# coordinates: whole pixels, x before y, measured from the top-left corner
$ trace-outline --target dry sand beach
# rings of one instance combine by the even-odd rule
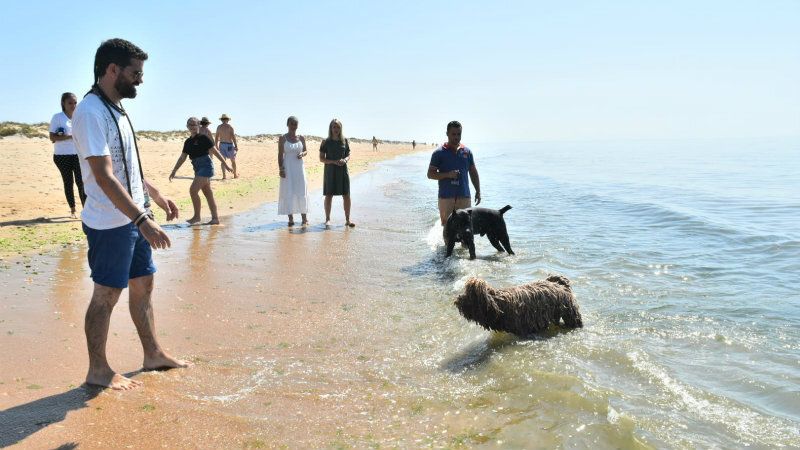
[[[0,166],[0,187],[3,191],[3,201],[0,205],[0,259],[45,251],[51,248],[84,239],[79,220],[69,219],[69,208],[64,197],[61,179],[52,159],[53,145],[49,140],[42,138],[30,138],[18,135],[0,138],[0,154],[8,163]],[[243,211],[265,202],[276,201],[278,193],[277,136],[260,135],[255,137],[239,137],[241,150],[237,157],[241,178],[222,181],[218,160],[214,160],[216,173],[213,186],[220,213],[224,216]],[[183,141],[189,134],[178,132],[139,132],[139,140],[145,175],[166,195],[176,201],[181,211],[181,220],[189,219],[192,213],[188,190],[193,176],[190,163],[184,164],[175,180],[168,182],[168,176],[181,151]],[[413,151],[410,143],[381,143],[379,152],[373,152],[370,142],[353,139],[353,157],[349,167],[352,175],[369,169],[373,163]],[[316,157],[320,142],[319,138],[308,137],[309,155],[306,160],[307,177],[310,191],[321,187],[322,166]],[[211,216],[203,197],[203,217],[206,222]],[[310,220],[319,220],[325,217],[311,214]],[[80,213],[80,203],[75,188],[75,198]],[[427,148],[419,144],[418,150]]]

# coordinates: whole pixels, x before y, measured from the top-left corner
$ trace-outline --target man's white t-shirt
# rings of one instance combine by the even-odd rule
[[[54,115],[51,120],[49,130],[52,133],[57,133],[60,127],[65,135],[72,135],[72,121],[63,111]],[[54,144],[54,155],[73,155],[77,154],[73,138],[56,142]]]
[[[113,229],[128,224],[132,221],[115,207],[99,186],[86,158],[110,156],[114,175],[119,181],[123,188],[128,190],[128,179],[130,183],[129,193],[135,204],[143,211],[145,202],[143,184],[135,149],[134,136],[128,120],[112,107],[110,113],[99,96],[90,93],[78,105],[73,115],[72,124],[73,137],[80,162],[85,194],[87,198],[81,214],[82,221],[87,227],[99,230]],[[120,131],[124,145],[124,150],[120,145]],[[127,160],[127,174],[122,159]]]

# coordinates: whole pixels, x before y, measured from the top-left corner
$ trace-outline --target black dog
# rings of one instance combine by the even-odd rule
[[[513,207],[507,205],[499,210],[484,208],[469,208],[456,210],[449,216],[444,228],[444,235],[446,247],[446,257],[451,256],[456,242],[460,242],[468,247],[471,260],[476,258],[473,235],[487,236],[492,245],[500,252],[505,251],[513,255],[503,215],[507,211]]]

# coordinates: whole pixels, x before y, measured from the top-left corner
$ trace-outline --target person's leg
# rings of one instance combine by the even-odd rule
[[[288,224],[289,226],[293,226],[294,224],[293,214],[288,214]]]
[[[308,225],[307,213],[301,213],[302,223],[302,225]]]
[[[447,245],[446,227],[445,227],[447,220],[450,215],[455,209],[455,198],[438,198],[438,206],[440,215],[440,219],[443,231],[443,240]]]
[[[453,201],[452,211],[459,209],[465,209],[471,207],[471,197],[456,197]],[[473,259],[475,258],[474,251],[474,242],[473,238],[468,240],[462,240],[461,245],[462,248],[469,248],[471,257]]]
[[[223,161],[227,161],[228,159],[228,144],[223,142],[219,144],[219,151],[223,159]],[[225,168],[225,163],[221,162],[222,179],[224,180],[227,178],[226,175],[227,172]]]
[[[198,223],[201,219],[200,213],[201,211],[201,200],[199,196],[199,192],[202,186],[204,177],[195,177],[190,187],[190,195],[193,207],[194,212],[193,216],[186,221],[190,224]]]
[[[206,198],[211,214],[211,220],[207,223],[212,225],[219,224],[218,210],[217,207],[211,186],[210,178],[206,178],[206,182],[202,185],[201,189],[203,193]]]
[[[452,198],[438,198],[438,206],[440,215],[441,225],[444,226],[449,216],[455,209],[455,200]]]
[[[61,175],[62,179],[65,196],[69,206],[72,217],[76,217],[76,212],[73,187],[74,180],[73,177],[73,172],[70,164],[68,155],[54,155],[53,159]]]
[[[77,155],[72,155],[72,163],[75,182],[78,188],[79,197],[83,207],[85,206],[86,196],[84,189],[81,172],[79,159]]]
[[[151,299],[154,283],[154,278],[152,274],[135,278],[129,280],[129,310],[142,344],[144,355],[143,369],[148,370],[185,367],[189,365],[186,361],[177,359],[165,352],[158,343],[156,335],[153,309]]]
[[[233,174],[234,178],[238,178],[238,172],[237,167],[236,158],[235,154],[230,157],[231,165],[233,170]]]
[[[347,226],[354,227],[355,225],[354,223],[350,221],[351,201],[351,199],[349,195],[344,195],[342,196],[343,200],[343,207],[345,215],[346,223]]]
[[[127,390],[139,386],[141,382],[127,378],[117,373],[109,366],[106,355],[106,347],[111,313],[120,296],[122,289],[95,284],[93,294],[85,316],[85,330],[89,360],[89,368],[86,378],[87,384],[108,387],[117,390]]]
[[[333,196],[331,195],[325,195],[324,203],[325,217],[325,226],[330,225],[330,216],[332,204],[332,200]]]

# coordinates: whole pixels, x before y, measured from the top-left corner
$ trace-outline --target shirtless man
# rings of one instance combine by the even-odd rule
[[[375,136],[373,136],[372,143],[373,147],[373,151],[377,151],[378,141]]]
[[[222,124],[217,127],[215,138],[215,145],[224,158],[231,160],[234,178],[238,178],[238,174],[236,160],[236,153],[239,151],[234,129],[228,122],[232,119],[224,113],[220,118]],[[226,171],[223,164],[221,168],[223,177],[223,179],[226,179]]]

